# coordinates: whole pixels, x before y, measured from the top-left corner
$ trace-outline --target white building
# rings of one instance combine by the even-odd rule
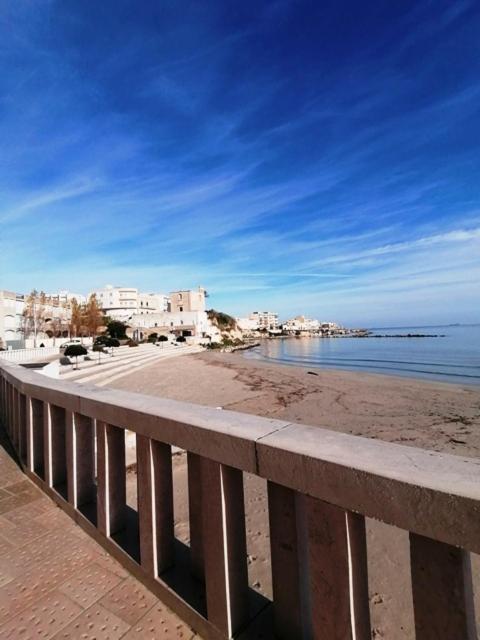
[[[249,317],[239,317],[235,318],[238,328],[243,332],[247,334],[250,333],[255,333],[259,328],[258,319],[252,319]]]
[[[68,304],[74,299],[80,304],[84,304],[87,302],[87,298],[85,295],[77,293],[73,293],[67,290],[62,290],[56,293],[49,293],[45,295],[50,300],[57,301],[61,304]]]
[[[320,332],[321,326],[320,320],[306,318],[305,316],[297,316],[294,318],[286,321],[282,326],[283,330],[289,333],[316,333]]]
[[[27,317],[23,314],[28,306],[29,296],[7,291],[0,291],[0,347],[7,348],[29,348],[35,346],[35,342],[39,344],[43,342],[48,347],[51,339],[55,342],[55,338],[67,337],[71,314],[66,295],[58,294],[38,294],[35,310]]]
[[[164,335],[173,334],[177,336],[193,337],[199,340],[209,338],[213,341],[221,340],[221,336],[218,328],[212,325],[205,311],[184,311],[182,312],[168,312],[148,314],[134,314],[130,322],[131,328],[129,332],[134,339],[141,340],[152,333],[156,333]]]
[[[257,324],[257,330],[263,330],[274,331],[278,329],[278,314],[270,311],[254,311],[249,315],[249,320]]]
[[[11,347],[18,347],[22,346],[23,339],[22,324],[24,305],[24,296],[13,292],[0,290],[0,347],[4,348]]]
[[[150,293],[140,293],[137,288],[121,287],[115,287],[111,285],[107,285],[106,287],[92,292],[96,295],[97,300],[106,315],[114,319],[126,322],[134,315],[153,314],[151,313],[165,312],[168,308],[168,297],[162,294]]]
[[[195,290],[181,290],[170,293],[170,311],[174,313],[176,312],[205,311],[206,291],[201,287]]]

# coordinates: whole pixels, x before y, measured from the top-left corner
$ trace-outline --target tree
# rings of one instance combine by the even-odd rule
[[[69,332],[72,337],[77,337],[81,334],[82,326],[83,315],[81,306],[75,298],[70,301],[70,313]]]
[[[157,341],[158,335],[158,334],[154,332],[148,336],[148,342],[155,343]]]
[[[176,342],[182,342],[180,343],[186,342],[186,338],[182,335],[180,335],[176,338]]]
[[[26,339],[28,337],[33,333],[34,339],[34,347],[37,347],[37,336],[39,332],[43,330],[43,326],[45,318],[46,294],[43,292],[38,293],[38,291],[34,289],[25,299],[25,304],[23,314],[22,330]]]
[[[75,357],[76,361],[76,365],[75,368],[78,369],[78,356],[87,355],[88,352],[84,346],[80,344],[74,344],[67,347],[64,352],[64,356]]]
[[[126,331],[127,325],[120,321],[109,319],[106,323],[107,331],[111,338],[118,339],[127,339]]]
[[[159,343],[160,342],[164,342],[168,341],[168,337],[164,335],[160,335],[158,338]]]
[[[84,316],[85,320],[85,324],[87,328],[89,333],[92,337],[96,337],[98,330],[103,324],[103,313],[101,308],[97,301],[96,294],[91,294],[87,303],[85,307],[85,312]]]

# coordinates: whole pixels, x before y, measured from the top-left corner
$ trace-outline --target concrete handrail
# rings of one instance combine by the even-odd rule
[[[171,489],[171,463],[167,463],[171,445],[188,451],[192,570],[206,580],[207,616],[195,617],[178,595],[168,602],[208,637],[231,637],[248,619],[239,584],[245,584],[245,570],[237,563],[245,548],[244,522],[242,472],[253,473],[268,480],[275,624],[279,637],[315,637],[315,619],[304,611],[305,586],[300,578],[297,591],[291,587],[292,575],[299,574],[305,549],[315,552],[308,526],[322,527],[325,521],[347,545],[339,557],[349,565],[333,591],[348,598],[348,624],[355,638],[370,638],[364,517],[371,517],[411,532],[412,583],[417,631],[424,626],[428,608],[440,606],[443,629],[472,628],[472,606],[468,592],[468,555],[464,550],[480,553],[480,461],[334,432],[329,430],[127,392],[48,379],[14,364],[0,362],[2,410],[12,439],[25,462],[27,473],[54,494],[56,466],[64,468],[71,504],[79,521],[77,495],[85,478],[77,471],[81,467],[93,474],[93,465],[86,464],[79,448],[68,449],[74,439],[86,443],[96,420],[97,456],[97,528],[108,541],[123,522],[124,495],[113,487],[124,482],[124,429],[137,433],[141,567],[158,583],[163,569],[171,563],[172,548],[159,550],[159,532],[171,526],[171,515],[164,514],[165,486]],[[418,586],[426,575],[436,575],[443,570],[455,591],[430,596]],[[63,430],[59,448],[67,446],[66,461],[55,448],[55,429]],[[42,465],[35,467],[35,450],[41,440]],[[304,570],[314,581],[316,573],[308,562]],[[457,559],[443,568],[437,564],[447,557]],[[211,545],[224,547],[222,562]],[[318,587],[305,598],[313,608],[312,593],[318,594]],[[454,637],[420,634],[421,638]],[[171,531],[164,535],[163,543],[174,536]],[[105,462],[108,477],[101,480]],[[286,607],[296,611],[282,614]],[[86,455],[94,455],[88,445]],[[199,549],[196,535],[203,541]]]

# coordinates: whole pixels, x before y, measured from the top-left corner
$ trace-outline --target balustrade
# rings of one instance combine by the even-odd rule
[[[365,517],[375,518],[410,532],[411,582],[417,640],[476,639],[469,552],[480,552],[480,467],[477,461],[335,433],[326,430],[122,392],[45,379],[34,372],[9,363],[0,363],[0,409],[3,424],[27,474],[86,530],[203,636],[210,638],[230,638],[246,630],[257,615],[271,620],[270,631],[281,639],[367,640],[371,635],[369,608]],[[252,590],[248,583],[244,488],[244,472],[256,474],[267,480],[273,597],[260,612],[252,603]],[[174,532],[174,492],[172,468],[172,445],[187,451],[188,471],[191,578],[203,595],[203,605],[195,606],[169,579],[180,559]],[[126,490],[125,429],[136,433],[137,476],[138,554],[130,553],[118,538],[130,524]]]

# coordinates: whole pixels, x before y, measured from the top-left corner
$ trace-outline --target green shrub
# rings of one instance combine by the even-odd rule
[[[132,339],[130,339],[129,341],[128,339],[127,345],[130,347],[138,347],[138,342]]]
[[[176,338],[176,342],[186,342],[186,338],[182,335],[181,335]]]
[[[126,339],[126,331],[127,325],[120,321],[114,320],[110,320],[107,324],[107,331],[110,337],[116,339]]]

